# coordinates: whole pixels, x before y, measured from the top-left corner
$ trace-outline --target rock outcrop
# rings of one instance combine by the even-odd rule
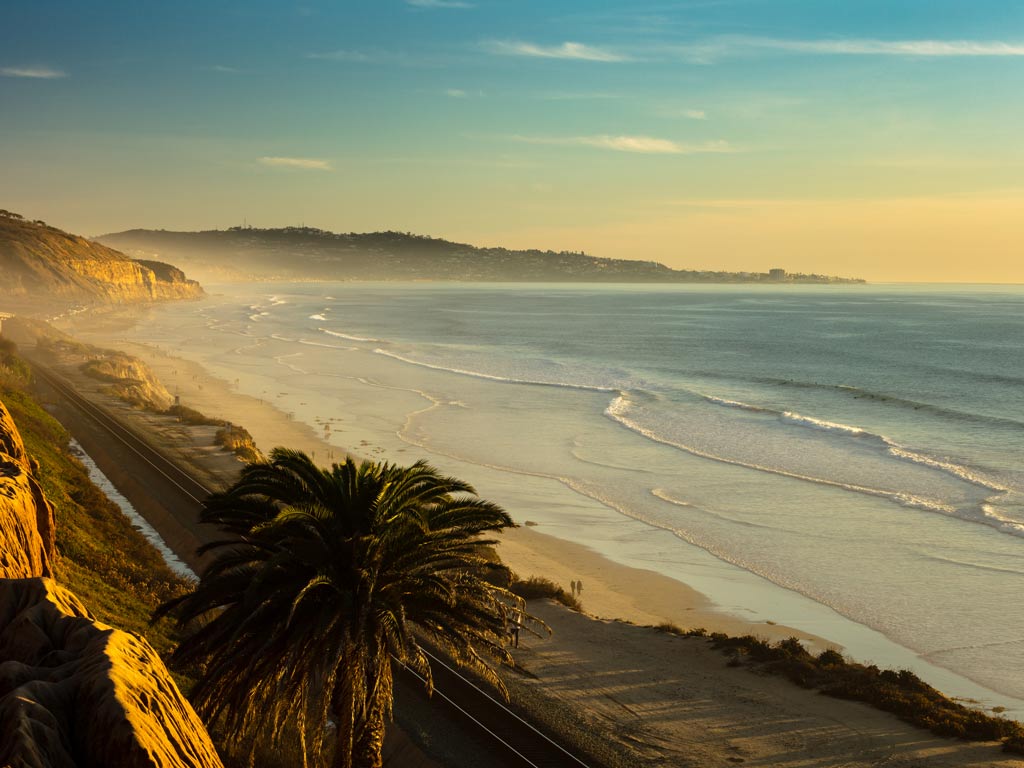
[[[161,659],[144,638],[95,621],[76,596],[56,584],[51,577],[55,551],[53,512],[33,475],[32,463],[7,409],[0,402],[0,765],[4,768],[223,768],[204,726],[176,686]]]
[[[40,222],[31,222],[3,210],[0,214],[0,272],[5,276],[0,286],[0,296],[14,297],[33,296],[40,300],[119,303],[195,298],[204,294],[197,282],[187,279],[180,270],[160,262],[137,262],[117,251],[79,236],[67,233]]]
[[[0,705],[0,765],[15,768],[70,768],[80,766],[104,766],[112,768],[219,768],[220,760],[200,720],[178,690],[158,655],[143,638],[96,622],[75,596],[47,578],[0,581]]]
[[[174,398],[144,362],[127,354],[104,350],[95,350],[95,356],[82,364],[82,371],[91,377],[109,383],[111,394],[137,407],[158,412],[164,412],[174,404]]]
[[[0,402],[0,579],[51,576],[55,545],[54,513],[35,478],[21,438],[6,408]]]

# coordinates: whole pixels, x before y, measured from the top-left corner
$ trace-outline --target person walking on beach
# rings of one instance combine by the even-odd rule
[[[577,589],[577,584],[575,580],[570,581],[571,589],[571,594],[575,597]]]

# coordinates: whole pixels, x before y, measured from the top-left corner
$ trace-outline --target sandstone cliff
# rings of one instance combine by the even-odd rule
[[[47,578],[0,581],[0,703],[0,765],[16,768],[70,768],[76,766],[105,766],[113,768],[216,768],[222,764],[200,720],[177,688],[159,657],[143,638],[95,622],[75,596]]]
[[[20,436],[6,408],[0,402],[0,579],[51,576],[55,545],[54,518],[53,509],[44,496],[34,476]]]
[[[49,578],[55,554],[53,512],[34,478],[32,465],[6,407],[0,402],[0,766],[7,768],[66,768],[104,766],[111,768],[223,768],[203,725],[176,686],[158,655],[142,637],[96,622],[78,599]]]
[[[173,299],[196,298],[204,294],[197,282],[187,279],[180,270],[160,262],[138,262],[113,249],[38,222],[31,222],[5,211],[0,212],[0,297],[19,297],[30,296],[53,300],[71,300],[86,303],[124,303]]]

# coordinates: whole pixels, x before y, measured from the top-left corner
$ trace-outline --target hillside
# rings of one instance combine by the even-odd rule
[[[0,339],[0,552],[0,716],[0,766],[39,768],[103,765],[112,768],[216,768],[222,765],[205,727],[181,693],[157,652],[177,642],[170,624],[149,625],[152,608],[187,588],[125,515],[90,480],[86,470],[68,448],[69,436],[30,392],[32,373],[8,340]]]
[[[31,300],[39,302],[125,303],[172,299],[196,298],[204,294],[197,282],[187,279],[181,270],[164,263],[134,260],[117,251],[79,236],[67,233],[38,221],[29,221],[14,213],[0,210],[0,298]]]
[[[772,280],[768,274],[675,270],[657,262],[602,258],[579,252],[485,248],[401,232],[335,233],[313,228],[254,229],[237,227],[226,230],[179,232],[160,230],[133,230],[100,236],[97,240],[139,257],[167,259],[208,280],[278,279],[283,280],[424,280],[544,282],[631,282],[654,283],[702,282],[860,282],[864,281],[815,275],[790,275]]]

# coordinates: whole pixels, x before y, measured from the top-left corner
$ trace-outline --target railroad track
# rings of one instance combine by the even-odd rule
[[[151,469],[198,506],[213,492],[135,433],[123,425],[110,411],[81,395],[69,382],[33,360],[31,364],[33,373],[119,444],[143,461]]]
[[[602,768],[594,762],[585,762],[487,691],[460,673],[438,655],[429,652],[434,680],[434,692],[428,704],[433,713],[428,724],[418,727],[428,739],[439,744],[458,738],[473,743],[478,754],[486,754],[487,768]],[[149,477],[141,483],[158,494],[174,494],[198,511],[212,491],[133,431],[124,426],[110,411],[81,395],[68,381],[39,363],[31,361],[34,374],[107,436],[145,465]],[[400,664],[402,674],[395,680],[405,696],[427,701],[422,677]],[[398,755],[389,765],[416,764],[416,760]]]

